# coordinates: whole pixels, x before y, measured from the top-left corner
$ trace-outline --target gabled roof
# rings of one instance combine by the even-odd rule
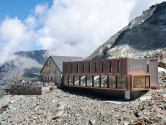
[[[82,57],[78,57],[64,56],[50,56],[48,59],[51,57],[53,60],[56,66],[57,66],[61,73],[63,72],[63,62],[77,61],[83,61],[83,58]],[[43,69],[45,65],[44,65],[41,71],[41,73]],[[45,64],[46,64],[48,60],[47,60]]]
[[[63,63],[64,62],[77,61],[83,61],[83,58],[82,57],[78,57],[64,56],[51,56],[51,57],[61,72],[63,72],[63,65],[62,67]]]

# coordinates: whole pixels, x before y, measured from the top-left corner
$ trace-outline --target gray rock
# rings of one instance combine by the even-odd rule
[[[136,117],[140,117],[144,114],[139,110],[137,110],[135,114]]]

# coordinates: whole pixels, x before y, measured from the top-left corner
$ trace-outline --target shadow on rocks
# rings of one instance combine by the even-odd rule
[[[84,97],[89,97],[87,98],[95,99],[103,101],[116,101],[127,102],[132,100],[130,100],[118,97],[115,96],[117,95],[107,92],[109,91],[105,92],[101,91],[101,90],[86,88],[76,88],[65,87],[61,88],[62,91],[72,94]]]

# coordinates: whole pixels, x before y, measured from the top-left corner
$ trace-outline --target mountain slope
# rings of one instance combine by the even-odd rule
[[[23,51],[17,52],[10,56],[6,63],[4,65],[0,66],[0,90],[4,89],[8,84],[16,78],[18,79],[22,79],[26,77],[30,77],[32,78],[34,77],[39,78],[40,76],[35,74],[40,74],[40,72],[42,68],[48,57],[47,55],[47,51],[45,50],[36,50],[34,51]]]
[[[112,58],[125,57],[138,58],[142,58],[146,55],[152,58],[157,58],[158,55],[160,55],[159,60],[166,62],[164,54],[165,54],[166,40],[166,14],[165,16],[166,10],[166,2],[163,2],[163,3],[151,6],[148,10],[144,11],[141,15],[137,17],[132,21],[125,27],[117,33],[111,37],[102,45],[86,59],[89,59],[87,60],[94,59]]]

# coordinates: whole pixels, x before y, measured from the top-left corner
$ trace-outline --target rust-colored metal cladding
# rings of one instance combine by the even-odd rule
[[[152,85],[153,86],[157,86],[158,84],[158,78],[157,80],[158,72],[157,67],[157,62],[153,62],[149,60],[145,59],[138,59],[124,58],[120,58],[118,59],[111,59],[93,60],[74,62],[64,62],[63,65],[64,70],[63,71],[63,76],[73,75],[73,81],[74,83],[70,85],[66,84],[62,86],[68,85],[65,87],[73,87],[90,88],[103,89],[118,90],[122,90],[126,92],[128,92],[126,94],[127,96],[130,91],[137,91],[150,90]],[[67,73],[66,71],[65,69],[67,69]],[[93,77],[88,77],[91,76]],[[67,78],[69,77],[64,77]]]
[[[151,86],[156,86],[157,88],[158,84],[158,63],[157,62],[149,61],[149,72],[151,75]]]

